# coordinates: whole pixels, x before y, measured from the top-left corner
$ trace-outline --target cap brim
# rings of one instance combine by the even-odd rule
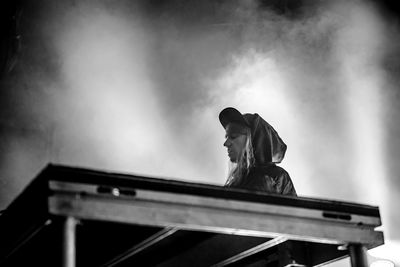
[[[226,126],[230,123],[237,123],[245,126],[249,126],[248,122],[246,121],[244,117],[237,109],[230,107],[229,107],[222,110],[219,115],[219,119],[223,127],[226,128]]]

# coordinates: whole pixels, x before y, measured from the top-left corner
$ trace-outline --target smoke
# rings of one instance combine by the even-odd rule
[[[294,176],[295,184],[297,179],[302,182],[297,182],[298,191],[303,192],[307,195],[318,195],[325,197],[334,192],[321,190],[327,183],[349,189],[346,180],[338,180],[337,177],[350,177],[350,170],[338,167],[347,164],[348,158],[338,156],[351,146],[346,126],[344,122],[347,116],[343,106],[344,94],[338,90],[341,84],[339,69],[340,64],[335,53],[337,46],[335,42],[339,37],[341,30],[347,26],[343,21],[342,15],[329,8],[312,8],[302,17],[291,19],[265,11],[261,13],[254,10],[257,15],[252,15],[255,19],[248,28],[242,29],[247,35],[242,49],[232,57],[232,63],[218,81],[218,90],[211,92],[215,98],[225,100],[224,105],[232,104],[245,112],[257,112],[273,125],[284,138],[290,148],[283,164]],[[346,191],[340,193],[343,197],[350,194]]]
[[[3,141],[0,145],[2,151],[1,166],[1,203],[4,207],[47,162],[217,184],[224,184],[227,159],[223,146],[224,132],[217,119],[219,111],[228,106],[237,107],[241,112],[257,113],[273,125],[288,145],[288,151],[282,166],[289,171],[300,195],[362,202],[380,206],[386,232],[398,237],[390,207],[390,193],[398,192],[398,182],[389,179],[397,173],[389,169],[394,166],[398,146],[390,147],[388,139],[397,136],[398,127],[391,123],[400,111],[390,107],[398,104],[395,91],[397,69],[388,71],[388,65],[396,67],[397,61],[383,61],[397,52],[399,47],[389,43],[399,32],[387,30],[389,23],[374,5],[366,1],[307,2],[296,14],[279,13],[254,1],[120,1],[42,1],[38,4],[28,2],[23,13],[23,48],[19,63],[2,90],[1,124]]]

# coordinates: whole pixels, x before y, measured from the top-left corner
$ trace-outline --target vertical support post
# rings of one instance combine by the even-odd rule
[[[368,267],[367,249],[361,244],[349,244],[348,248],[350,256],[351,264],[352,267]]]
[[[63,267],[75,267],[76,265],[76,231],[77,219],[73,217],[68,216],[67,218],[66,216],[63,226],[63,242],[62,246],[63,262]]]

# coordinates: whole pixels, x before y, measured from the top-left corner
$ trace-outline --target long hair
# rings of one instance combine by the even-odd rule
[[[237,163],[230,162],[229,167],[228,177],[225,186],[235,186],[241,184],[247,176],[251,168],[255,163],[254,155],[252,143],[251,133],[250,129],[247,129],[246,134],[246,138],[245,147],[242,151],[241,155],[239,155]]]

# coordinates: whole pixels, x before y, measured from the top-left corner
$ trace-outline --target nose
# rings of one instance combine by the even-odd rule
[[[227,140],[223,143],[223,146],[228,147],[230,144],[229,139],[225,139]]]

